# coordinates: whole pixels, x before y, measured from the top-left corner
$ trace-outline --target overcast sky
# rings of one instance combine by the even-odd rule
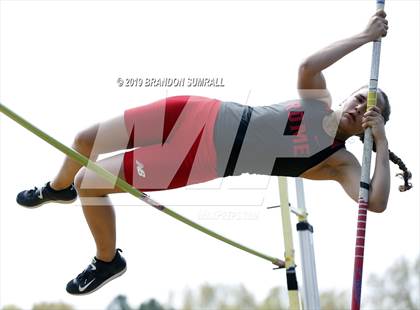
[[[0,72],[1,102],[65,144],[70,145],[75,134],[89,125],[122,114],[125,109],[151,102],[166,96],[181,94],[199,95],[254,105],[268,105],[296,98],[297,67],[303,58],[334,41],[361,32],[376,9],[373,1],[217,1],[211,2],[193,1],[0,1]],[[170,291],[181,294],[185,287],[196,288],[205,281],[214,284],[244,284],[260,299],[274,286],[286,286],[284,271],[272,271],[271,264],[224,244],[159,213],[127,194],[111,197],[117,207],[118,245],[129,263],[127,273],[95,293],[84,297],[72,297],[65,292],[65,284],[88,265],[96,250],[78,202],[71,205],[50,204],[35,210],[22,209],[14,202],[17,192],[46,182],[54,176],[63,159],[61,153],[1,114],[0,120],[0,307],[12,303],[28,309],[38,301],[63,301],[82,309],[102,309],[118,294],[126,294],[133,305],[152,297],[165,301]],[[419,253],[419,41],[419,1],[388,1],[386,5],[390,26],[389,34],[383,41],[379,84],[388,94],[392,107],[391,119],[386,126],[390,149],[402,158],[413,174],[414,189],[404,194],[397,190],[402,180],[392,177],[388,210],[382,214],[368,214],[364,280],[370,273],[381,273],[401,255],[413,260]],[[204,225],[238,241],[273,256],[283,257],[283,242],[280,209],[266,210],[267,206],[278,204],[277,177],[243,175],[176,190],[151,193],[152,198]],[[320,290],[336,288],[351,292],[357,206],[335,182],[305,181],[306,198],[310,221],[315,229],[314,240]],[[368,82],[372,47],[369,43],[324,72],[333,97],[333,109],[354,90]],[[118,87],[116,79],[149,77],[222,77],[226,87],[195,88]],[[362,146],[356,138],[347,142],[348,149],[361,159]],[[398,173],[398,168],[392,165],[391,175]],[[298,264],[300,253],[295,235]]]

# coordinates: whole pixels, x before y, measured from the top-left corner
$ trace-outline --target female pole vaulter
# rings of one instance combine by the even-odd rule
[[[409,181],[411,174],[400,159],[389,150],[384,125],[390,116],[390,105],[386,94],[379,89],[377,106],[366,113],[367,86],[363,86],[348,97],[339,110],[332,110],[330,97],[322,71],[361,46],[387,34],[388,22],[384,11],[379,10],[370,19],[366,28],[352,37],[334,43],[306,58],[299,67],[298,84],[301,99],[273,105],[253,107],[236,103],[195,96],[181,96],[171,97],[124,111],[122,115],[108,121],[96,124],[76,135],[73,145],[75,150],[95,161],[99,155],[121,150],[126,152],[97,161],[99,165],[142,191],[166,190],[204,182],[218,178],[251,173],[267,175],[301,177],[314,180],[331,180],[339,183],[352,200],[357,202],[361,169],[357,158],[345,148],[345,141],[355,135],[363,139],[364,128],[372,128],[376,153],[375,171],[371,183],[368,209],[373,212],[382,212],[386,209],[390,185],[389,159],[403,171],[404,185],[399,188],[402,192],[411,188]],[[91,293],[125,272],[126,263],[116,246],[115,212],[108,194],[123,193],[118,187],[110,185],[71,158],[66,157],[56,176],[43,186],[20,192],[17,197],[17,202],[24,207],[35,208],[49,202],[70,203],[79,197],[83,207],[83,212],[96,244],[96,255],[91,264],[81,273],[67,284],[67,290],[70,294],[81,295]]]

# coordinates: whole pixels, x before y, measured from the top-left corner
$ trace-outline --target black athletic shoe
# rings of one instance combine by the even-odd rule
[[[50,187],[50,181],[40,188],[35,187],[34,189],[27,190],[23,191],[18,194],[16,199],[17,203],[25,207],[33,208],[42,206],[44,204],[49,202],[64,203],[70,203],[74,202],[77,198],[77,192],[73,184],[66,188],[65,189],[56,191]]]
[[[67,285],[66,289],[68,293],[75,295],[85,295],[93,292],[97,290],[110,281],[122,275],[126,270],[126,262],[124,258],[120,255],[121,250],[117,248],[115,258],[110,262],[105,262],[100,260],[95,257],[90,265],[81,273],[74,279],[70,281]]]

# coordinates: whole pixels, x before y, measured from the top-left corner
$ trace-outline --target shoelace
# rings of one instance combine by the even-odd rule
[[[91,261],[93,262],[81,273],[75,278],[79,281],[81,281],[83,278],[85,282],[86,282],[93,278],[94,277],[93,272],[95,269],[96,271],[95,261]]]
[[[89,264],[85,270],[76,277],[76,280],[80,282],[83,278],[84,279],[84,283],[86,283],[95,277],[94,272],[96,270],[97,270],[96,262],[95,258],[94,258],[91,263],[92,264]],[[118,248],[117,247],[117,252],[122,252],[122,250]]]
[[[28,190],[28,194],[30,195],[34,194],[38,196],[41,199],[43,199],[43,191],[46,186],[47,185],[43,185],[38,188],[37,186],[33,187],[35,188],[33,189]]]

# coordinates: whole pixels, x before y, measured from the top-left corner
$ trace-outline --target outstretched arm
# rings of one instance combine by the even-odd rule
[[[386,15],[383,10],[379,10],[371,18],[365,30],[351,37],[334,43],[324,48],[305,59],[299,67],[298,82],[298,86],[299,94],[304,98],[320,98],[329,96],[328,92],[326,89],[326,83],[322,71],[330,66],[354,50],[367,43],[386,35],[388,27],[388,21],[385,19]]]

